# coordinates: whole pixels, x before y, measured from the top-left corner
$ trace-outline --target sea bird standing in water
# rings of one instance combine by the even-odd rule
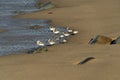
[[[52,31],[54,34],[59,34],[60,32],[60,31],[56,29]]]
[[[67,33],[63,32],[63,35],[66,37],[70,36],[70,33]]]
[[[56,28],[52,26],[50,26],[49,29],[51,31],[55,30]]]
[[[59,37],[55,39],[58,41],[60,42],[58,43],[62,43],[62,44],[67,42],[68,41],[64,38]]]
[[[78,33],[78,31],[70,29],[69,28],[68,26],[67,29],[68,33],[71,33],[69,34],[74,35]]]
[[[66,35],[62,34],[61,33],[60,38],[64,38],[65,36]]]
[[[62,39],[61,43],[66,43],[68,41],[66,39]]]
[[[39,46],[44,47],[46,45],[44,43],[39,40],[37,42],[38,47]]]
[[[48,42],[50,46],[54,45],[56,42],[50,39],[49,38]]]

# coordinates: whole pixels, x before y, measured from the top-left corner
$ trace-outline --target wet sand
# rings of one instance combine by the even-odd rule
[[[60,1],[56,0],[50,0],[53,1],[57,6],[57,8],[52,9],[28,14],[22,15],[17,16],[17,17],[21,18],[25,18],[46,19],[51,19],[53,20],[52,24],[55,25],[65,26],[69,26],[70,28],[78,30],[80,32],[76,35],[71,37],[70,38],[66,44],[62,44],[53,46],[48,48],[48,52],[46,52],[35,54],[31,54],[13,55],[0,57],[0,79],[3,80],[33,80],[33,79],[38,80],[119,80],[120,78],[119,73],[120,75],[120,68],[119,70],[120,65],[119,62],[120,58],[119,50],[120,52],[119,45],[108,45],[110,44],[102,45],[88,45],[90,38],[98,34],[107,36],[113,38],[119,36],[120,32],[119,33],[120,25],[120,9],[119,11],[120,4],[119,6],[120,1],[118,0],[65,0]],[[95,59],[91,60],[88,62],[82,65],[76,65],[81,61],[88,57],[95,57]],[[52,15],[47,13],[52,12]]]

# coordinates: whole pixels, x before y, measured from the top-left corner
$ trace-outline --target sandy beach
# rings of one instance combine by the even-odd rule
[[[120,4],[119,6],[120,1],[118,0],[58,0],[51,0],[56,6],[56,8],[27,14],[15,16],[15,17],[20,18],[44,19],[49,20],[47,19],[52,20],[52,25],[67,26],[80,32],[77,35],[71,36],[66,44],[55,45],[48,48],[48,50],[49,51],[36,54],[26,54],[14,55],[4,56],[0,57],[0,80],[119,80],[120,78],[119,73],[120,75],[120,68],[119,70],[120,65],[118,61],[120,60],[119,48],[120,46],[119,44],[115,45],[103,44],[89,45],[88,43],[91,38],[96,35],[104,35],[113,38],[113,39],[119,36],[120,32],[119,33],[120,25],[120,9],[119,11]],[[95,59],[91,60],[86,63],[82,65],[76,65],[81,61],[88,57],[95,57]],[[49,12],[53,12],[50,15]],[[43,0],[46,1],[48,0]]]

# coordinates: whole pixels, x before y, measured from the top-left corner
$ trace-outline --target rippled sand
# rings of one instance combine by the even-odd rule
[[[119,28],[120,22],[120,9],[119,11],[120,4],[119,6],[120,1],[118,0],[58,0],[50,0],[53,1],[57,6],[57,8],[40,12],[37,12],[18,16],[18,17],[23,18],[52,19],[54,25],[70,26],[70,28],[78,30],[79,32],[78,34],[70,38],[70,39],[67,44],[56,45],[48,48],[49,51],[38,54],[13,55],[9,56],[1,57],[0,60],[0,79],[3,80],[56,80],[119,80],[120,78],[119,73],[120,75],[120,68],[119,70],[120,65],[119,62],[120,56],[119,51],[120,53],[119,45],[108,45],[110,44],[102,45],[88,45],[88,40],[89,42],[90,38],[98,34],[107,36],[113,38],[117,37],[120,33],[119,31],[120,27]],[[78,65],[76,64],[83,60],[90,56],[94,57],[96,58],[82,65]],[[54,14],[49,14],[47,13],[51,12]]]

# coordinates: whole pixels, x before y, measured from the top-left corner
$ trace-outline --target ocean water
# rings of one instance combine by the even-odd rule
[[[60,35],[54,35],[49,29],[49,20],[43,20],[27,19],[16,19],[11,17],[11,16],[16,15],[20,13],[26,13],[33,12],[39,10],[34,6],[36,2],[36,0],[0,0],[0,29],[6,30],[4,31],[6,32],[1,32],[0,35],[0,56],[5,55],[12,54],[25,53],[34,48],[36,48],[39,46],[36,43],[37,40],[39,40],[43,41],[47,46],[48,44],[47,40],[50,39],[55,39]],[[36,25],[42,26],[41,28],[37,29],[32,29],[29,27]],[[63,32],[67,30],[58,26],[57,29]],[[58,43],[59,45],[59,41],[55,41]]]
[[[34,5],[36,2],[36,0],[0,0],[0,16],[6,15],[5,16],[9,15],[13,15],[17,13],[14,12],[21,12],[19,11],[24,12],[28,12],[37,11],[38,10]]]

